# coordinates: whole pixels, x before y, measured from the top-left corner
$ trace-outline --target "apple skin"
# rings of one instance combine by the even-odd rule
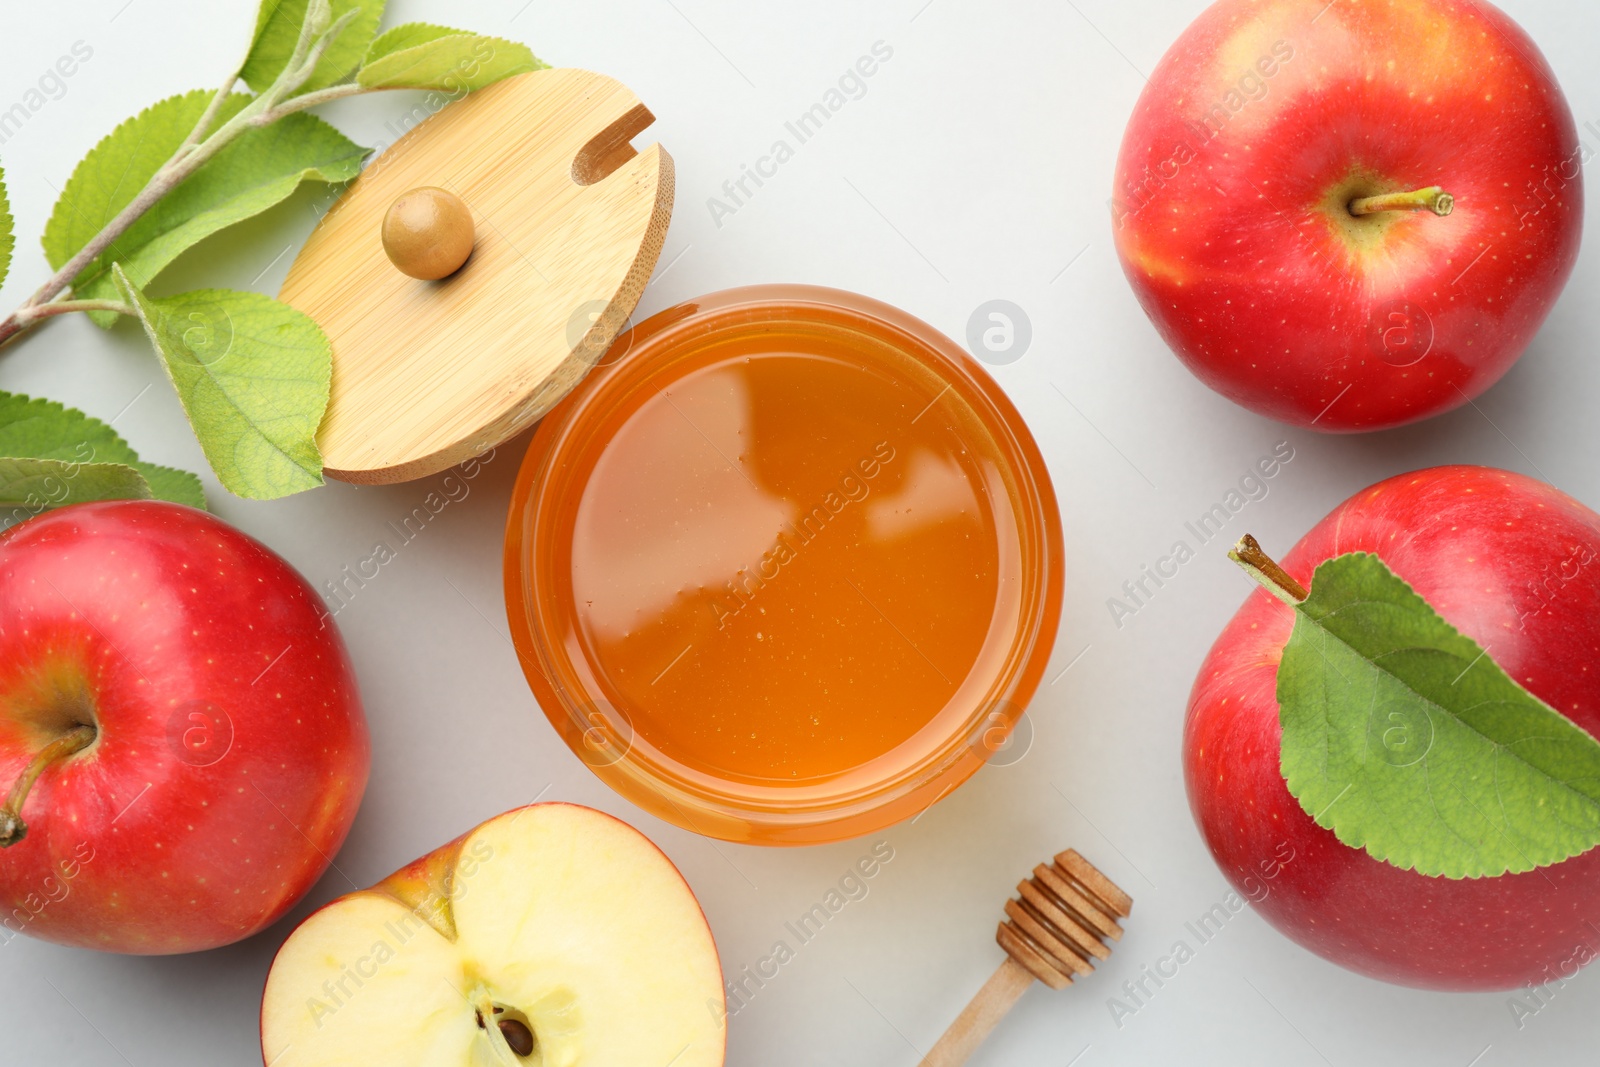
[[[88,722],[99,730],[93,746],[45,769],[21,809],[30,832],[0,854],[0,920],[6,940],[19,931],[62,944],[133,954],[183,953],[225,945],[251,935],[278,919],[313,886],[345,839],[365,788],[370,760],[369,739],[353,670],[341,639],[313,590],[280,556],[215,517],[177,504],[141,501],[82,504],[47,513],[0,534],[0,786],[7,790],[47,739],[74,722]]]
[[[1397,426],[1447,412],[1484,392],[1508,371],[1535,336],[1572,272],[1582,236],[1582,149],[1568,104],[1538,49],[1514,21],[1480,0],[1407,0],[1310,8],[1300,0],[1221,0],[1201,14],[1161,60],[1135,108],[1120,151],[1112,207],[1116,243],[1128,281],[1164,340],[1202,381],[1240,405],[1282,422],[1328,432],[1356,432]],[[1351,198],[1437,186],[1456,196],[1455,212],[1445,219],[1424,211],[1354,217],[1342,208]]]
[[[1225,628],[1200,670],[1189,704],[1183,751],[1187,794],[1202,835],[1224,873],[1272,925],[1306,948],[1362,974],[1404,985],[1440,990],[1495,990],[1551,982],[1593,959],[1600,944],[1600,848],[1535,871],[1474,880],[1434,879],[1375,859],[1316,824],[1288,790],[1280,771],[1281,732],[1276,694],[1277,668],[1294,622],[1291,608],[1259,589]],[[1341,505],[1278,562],[1307,587],[1319,562],[1352,551],[1374,552],[1454,626],[1486,648],[1510,676],[1593,735],[1600,734],[1600,516],[1544,483],[1495,469],[1454,465],[1384,480]]]

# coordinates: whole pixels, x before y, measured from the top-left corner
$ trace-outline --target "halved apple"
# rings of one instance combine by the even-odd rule
[[[390,1067],[720,1067],[725,1056],[725,1004],[721,968],[709,928],[694,895],[672,863],[642,834],[608,815],[577,805],[547,802],[507,812],[397,872],[371,889],[347,895],[310,916],[279,950],[266,983],[261,1022],[264,1061],[270,1067],[337,1067],[380,1063]]]

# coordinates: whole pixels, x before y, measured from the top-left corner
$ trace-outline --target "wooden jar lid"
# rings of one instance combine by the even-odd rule
[[[432,475],[493,447],[531,425],[573,387],[609,347],[634,309],[659,258],[670,217],[674,186],[672,157],[657,144],[637,153],[629,141],[653,122],[652,114],[624,85],[593,72],[563,68],[522,74],[471,94],[424,121],[371,163],[317,226],[290,270],[279,297],[312,317],[330,337],[333,353],[331,399],[318,439],[328,477],[364,484],[395,483]],[[441,281],[418,281],[401,273],[388,259],[379,236],[385,211],[404,192],[423,186],[441,186],[464,200],[474,216],[477,243],[463,268]]]

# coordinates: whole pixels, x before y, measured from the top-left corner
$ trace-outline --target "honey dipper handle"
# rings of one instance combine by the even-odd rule
[[[1029,972],[1008,956],[946,1031],[939,1041],[921,1062],[920,1067],[961,1067],[976,1050],[1035,980]]]

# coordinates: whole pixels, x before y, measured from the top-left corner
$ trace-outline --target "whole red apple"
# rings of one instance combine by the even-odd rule
[[[370,747],[353,671],[341,639],[310,586],[278,555],[214,517],[180,505],[144,501],[83,504],[44,514],[0,534],[0,797],[0,909],[0,938],[23,933],[66,944],[136,954],[178,953],[220,946],[259,932],[299,900],[326,869],[352,823],[367,780]]]
[[[1433,878],[1376,859],[1317,824],[1288,790],[1280,769],[1281,727],[1276,689],[1279,664],[1296,612],[1264,591],[1257,591],[1223,631],[1200,671],[1190,699],[1184,745],[1186,784],[1195,819],[1223,871],[1273,925],[1303,946],[1353,970],[1400,984],[1443,990],[1487,990],[1548,983],[1600,953],[1600,848],[1538,870],[1478,879]],[[1374,552],[1452,625],[1477,642],[1511,677],[1593,736],[1600,732],[1600,516],[1544,483],[1502,470],[1458,466],[1421,471],[1380,482],[1341,505],[1280,560],[1285,571],[1305,585],[1322,561],[1350,552]]]
[[[1209,386],[1247,408],[1290,424],[1334,432],[1372,431],[1438,415],[1480,395],[1509,370],[1539,329],[1571,273],[1581,243],[1583,146],[1563,94],[1535,45],[1511,19],[1481,0],[1394,0],[1384,3],[1308,3],[1301,0],[1220,0],[1201,15],[1161,60],[1138,103],[1123,140],[1112,207],[1116,247],[1139,300],[1169,346]]]

